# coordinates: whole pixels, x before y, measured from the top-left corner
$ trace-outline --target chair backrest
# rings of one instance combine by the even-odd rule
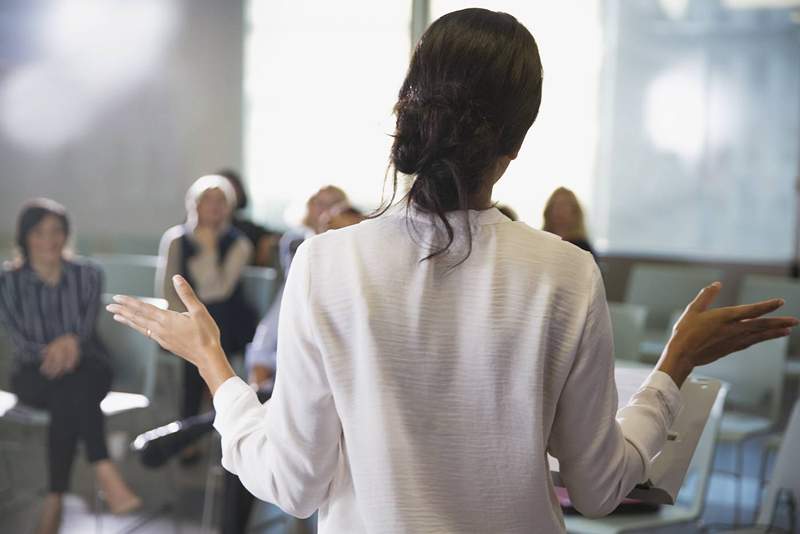
[[[729,384],[728,402],[734,407],[761,414],[776,422],[780,414],[783,393],[784,371],[788,338],[780,338],[757,344],[697,369],[698,374],[719,379]]]
[[[757,524],[766,526],[771,523],[776,506],[779,493],[789,490],[794,501],[794,526],[800,526],[800,399],[795,403],[778,452],[770,480],[767,485],[761,508],[758,515]]]
[[[686,506],[691,510],[693,517],[699,518],[702,514],[713,468],[716,445],[728,390],[724,385],[720,390],[709,414],[705,427],[697,444],[685,477],[683,485],[679,493],[676,504]]]
[[[277,271],[272,268],[247,266],[242,273],[242,288],[245,298],[250,306],[257,312],[259,319],[263,318],[267,313],[271,305],[277,290],[278,282]]]
[[[647,322],[647,330],[667,329],[669,319],[674,310],[684,308],[696,296],[700,289],[714,281],[722,278],[723,272],[719,269],[701,267],[679,266],[659,264],[635,264],[631,271],[627,286],[625,302],[642,305],[648,309]]]
[[[106,255],[95,255],[91,257],[103,270],[105,277],[105,286],[104,291],[108,293],[132,295],[144,297],[155,297],[155,285],[156,271],[160,260],[158,256],[125,254],[108,254]]]
[[[115,321],[110,313],[102,310],[98,317],[97,328],[97,333],[109,354],[110,362],[114,377],[112,388],[115,391],[140,394],[152,400],[155,386],[157,360],[159,347],[156,342],[130,328]],[[164,299],[141,298],[145,301],[166,310],[167,304]],[[103,294],[103,306],[111,302],[112,294]]]
[[[644,338],[647,313],[647,308],[641,305],[622,303],[608,303],[613,335],[615,358],[629,360],[639,360],[640,346]]]
[[[743,280],[739,289],[738,302],[744,304],[779,297],[784,299],[785,305],[771,315],[787,315],[800,317],[800,280],[783,277],[759,275],[747,275]],[[795,328],[789,338],[788,349],[790,354],[800,353],[800,334]]]

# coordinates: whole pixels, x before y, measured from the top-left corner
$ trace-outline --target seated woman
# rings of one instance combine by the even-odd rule
[[[109,391],[112,377],[106,352],[95,333],[96,318],[101,304],[102,272],[94,265],[64,259],[64,249],[69,233],[69,222],[65,209],[53,200],[37,199],[27,203],[19,214],[16,241],[22,257],[10,270],[0,273],[0,319],[14,345],[14,366],[11,379],[12,387],[22,403],[48,411],[51,418],[48,434],[48,460],[49,488],[37,533],[54,533],[58,531],[62,512],[62,497],[68,488],[72,463],[79,439],[84,442],[88,460],[93,465],[98,484],[105,495],[112,512],[125,513],[138,507],[142,502],[129,488],[109,459],[104,436],[104,418],[99,404]]]
[[[171,282],[173,276],[179,274],[190,280],[219,326],[227,355],[241,353],[253,336],[258,318],[246,302],[240,284],[241,275],[253,252],[253,247],[247,237],[230,224],[236,201],[235,192],[228,179],[218,175],[208,175],[200,178],[189,188],[186,197],[187,222],[169,229],[162,238],[160,248],[161,263],[157,273],[156,288],[168,302],[171,310],[185,310]],[[185,363],[183,397],[180,414],[183,419],[198,414],[205,386],[195,367]],[[189,463],[197,458],[196,449],[189,449],[183,459]]]
[[[277,258],[278,245],[281,235],[266,227],[256,224],[247,218],[244,211],[248,204],[249,200],[239,173],[231,169],[222,169],[215,173],[228,179],[233,187],[236,195],[236,208],[231,220],[231,224],[245,235],[251,242],[254,248],[254,252],[251,259],[252,264],[258,266],[275,266]]]
[[[589,241],[585,225],[583,211],[577,198],[573,191],[564,187],[559,187],[552,193],[547,202],[544,211],[544,221],[543,230],[560,236],[563,240],[573,244],[589,252],[596,258],[595,252]]]

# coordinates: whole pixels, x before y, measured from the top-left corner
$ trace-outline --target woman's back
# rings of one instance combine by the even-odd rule
[[[296,391],[277,390],[273,402],[290,408],[296,395],[324,398],[331,392],[333,414],[315,414],[335,427],[317,432],[335,434],[340,419],[342,456],[332,468],[330,490],[321,507],[321,528],[326,532],[406,532],[429,531],[466,532],[519,532],[560,530],[560,515],[553,503],[545,451],[559,395],[570,370],[593,294],[596,268],[591,256],[551,235],[510,221],[495,209],[469,213],[474,230],[472,255],[462,264],[450,269],[446,257],[423,261],[425,248],[418,245],[434,237],[432,223],[412,213],[415,240],[410,239],[405,216],[394,214],[320,236],[303,245],[293,266],[307,277],[307,295],[287,295],[284,301],[308,298],[303,320],[317,346],[322,382],[318,384],[307,361],[308,348],[295,345],[305,334],[293,331],[293,321],[284,323],[279,338],[280,369],[306,385]],[[293,426],[303,415],[288,412],[281,421]],[[284,441],[280,421],[272,441]],[[313,462],[324,464],[325,451]]]

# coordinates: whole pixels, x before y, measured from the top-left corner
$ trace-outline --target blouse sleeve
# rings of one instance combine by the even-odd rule
[[[559,398],[549,443],[549,452],[559,460],[560,475],[576,508],[584,515],[591,517],[603,516],[613,511],[634,487],[645,480],[651,461],[664,445],[668,431],[680,407],[680,393],[674,381],[663,372],[654,371],[627,405],[618,412],[618,401],[614,375],[613,346],[609,314],[599,269],[593,264],[592,298],[574,363]]]
[[[18,284],[17,278],[13,272],[0,273],[0,322],[3,326],[14,347],[16,359],[22,363],[40,363],[45,344],[29,338],[25,331],[22,323],[24,315],[21,308],[21,304],[17,296],[22,292]]]
[[[278,351],[281,364],[272,398],[262,406],[253,391],[239,378],[231,378],[219,387],[214,397],[216,412],[215,426],[222,436],[223,466],[238,476],[245,487],[256,497],[276,504],[288,513],[300,517],[310,516],[324,500],[338,465],[342,430],[313,325],[312,308],[309,302],[311,291],[307,245],[302,245],[298,251],[287,280],[279,324]]]

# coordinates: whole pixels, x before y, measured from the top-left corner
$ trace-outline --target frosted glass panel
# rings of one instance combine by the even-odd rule
[[[284,208],[293,201],[301,202],[315,189],[325,184],[334,184],[343,188],[354,201],[366,207],[374,207],[379,203],[394,125],[392,109],[409,60],[411,1],[376,2],[368,0],[344,2],[323,2],[312,0],[278,0],[269,2],[251,1],[248,8],[245,65],[245,168],[253,202],[253,215],[281,225]]]

